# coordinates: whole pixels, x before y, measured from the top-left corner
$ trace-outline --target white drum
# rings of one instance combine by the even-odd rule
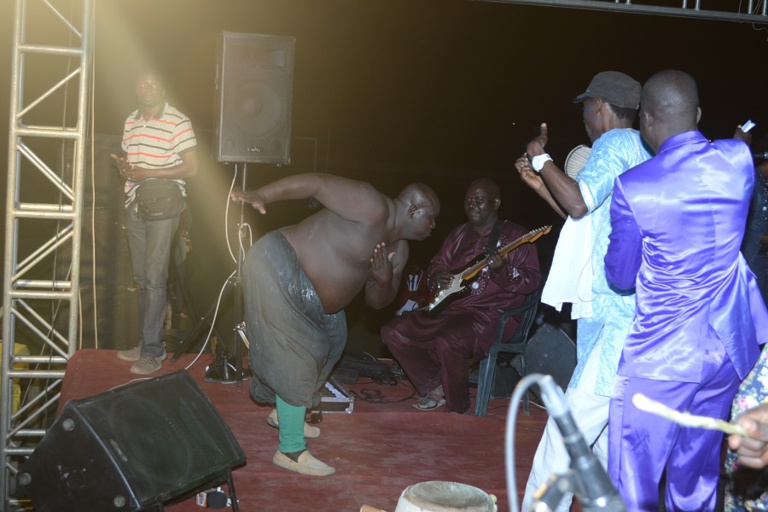
[[[395,512],[497,512],[497,507],[492,496],[476,487],[461,483],[442,481],[428,481],[409,486],[404,490],[399,499]]]
[[[565,161],[564,170],[568,176],[575,180],[579,173],[586,164],[592,152],[591,147],[584,145],[579,145],[570,151]]]

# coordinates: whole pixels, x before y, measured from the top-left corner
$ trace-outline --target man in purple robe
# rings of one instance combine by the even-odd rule
[[[468,221],[452,231],[430,263],[427,273],[429,286],[433,291],[439,286],[445,287],[453,274],[471,264],[480,255],[491,255],[489,264],[472,283],[468,294],[451,301],[440,312],[426,313],[417,311],[405,312],[382,327],[382,339],[421,396],[414,407],[424,411],[433,410],[445,404],[449,412],[467,413],[470,407],[469,386],[469,362],[486,357],[495,336],[499,318],[504,311],[523,304],[526,296],[538,288],[541,278],[536,247],[532,244],[524,244],[502,257],[493,252],[526,234],[526,230],[516,224],[498,219],[498,210],[501,203],[499,186],[491,179],[481,178],[471,183],[466,193],[464,207]],[[517,327],[517,319],[511,319],[505,327],[510,336]]]
[[[768,339],[768,317],[753,276],[740,252],[754,180],[751,152],[741,140],[722,140],[711,143],[696,129],[700,114],[695,79],[682,71],[666,70],[651,77],[642,88],[640,115],[641,134],[657,155],[616,178],[611,209],[612,231],[605,261],[608,280],[621,289],[636,288],[637,311],[624,347],[610,408],[609,437],[609,472],[629,510],[659,510],[659,485],[666,471],[665,505],[667,511],[715,510],[723,433],[684,427],[634,407],[633,397],[639,393],[679,411],[727,420],[731,403],[741,380],[747,375],[759,355],[759,345]]]

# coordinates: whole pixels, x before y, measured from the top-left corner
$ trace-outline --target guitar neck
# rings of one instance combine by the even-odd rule
[[[504,246],[493,254],[481,260],[477,263],[464,270],[461,274],[463,280],[471,279],[479,272],[490,264],[490,259],[497,255],[503,257],[513,250],[526,243],[532,243],[542,236],[546,234],[551,230],[551,226],[546,226],[530,232],[522,236],[510,243]]]

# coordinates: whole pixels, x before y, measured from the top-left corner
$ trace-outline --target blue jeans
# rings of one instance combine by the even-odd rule
[[[137,215],[135,202],[126,209],[126,223],[134,277],[138,290],[140,348],[142,357],[161,357],[164,352],[163,341],[165,315],[167,307],[166,289],[171,248],[179,222],[179,216],[164,220],[145,221]]]

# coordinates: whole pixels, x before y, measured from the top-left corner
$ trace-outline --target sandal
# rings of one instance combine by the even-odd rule
[[[446,401],[444,397],[433,395],[435,394],[428,394],[423,396],[418,399],[417,403],[413,404],[413,407],[421,411],[431,411],[445,405]]]

